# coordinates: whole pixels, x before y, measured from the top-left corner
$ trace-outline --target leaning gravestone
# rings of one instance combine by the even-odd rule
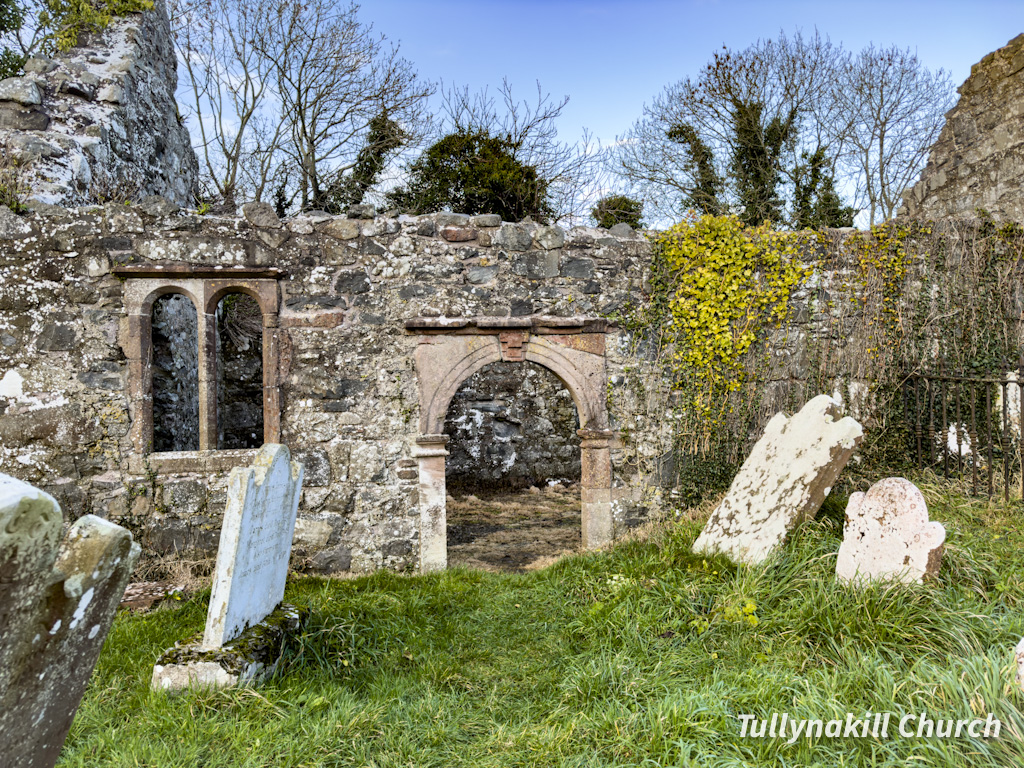
[[[290,460],[289,450],[284,445],[267,444],[259,450],[253,467],[232,469],[207,621],[202,641],[168,651],[155,666],[152,683],[156,689],[174,689],[192,686],[226,686],[247,682],[272,670],[286,632],[296,627],[299,620],[297,609],[280,605],[283,597],[303,477],[303,466]]]
[[[140,551],[127,530],[89,514],[76,521],[61,544],[62,512],[53,497],[15,478],[0,474],[0,764],[7,768],[49,768],[55,764]]]
[[[797,524],[813,517],[863,437],[861,425],[851,417],[841,417],[840,404],[825,394],[812,399],[793,417],[778,413],[768,423],[762,436],[738,472],[727,495],[713,513],[692,548],[695,553],[723,553],[740,563],[755,564],[764,561]]]
[[[942,523],[929,521],[925,499],[917,487],[905,478],[887,478],[876,483],[865,493],[853,493],[848,501],[843,541],[838,553],[836,572],[838,578],[845,581],[893,578],[905,582],[921,582],[923,578],[938,576],[946,533]]]

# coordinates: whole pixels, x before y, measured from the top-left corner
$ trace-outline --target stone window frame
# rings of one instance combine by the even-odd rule
[[[405,322],[406,332],[420,337],[414,354],[418,380],[420,412],[419,429],[411,455],[418,463],[420,530],[420,571],[444,570],[447,566],[446,498],[445,462],[449,437],[443,433],[444,421],[451,399],[467,379],[492,362],[534,362],[553,372],[571,393],[580,420],[581,456],[581,528],[583,549],[599,549],[613,541],[611,446],[616,434],[610,429],[607,407],[607,385],[606,334],[616,328],[603,318],[529,316],[525,317],[439,318],[416,317]]]
[[[130,265],[114,268],[114,275],[124,280],[124,305],[127,317],[123,347],[128,358],[128,391],[132,455],[129,460],[129,471],[162,473],[223,471],[250,463],[257,449],[218,449],[217,444],[217,338],[216,311],[221,298],[232,293],[241,293],[256,299],[262,315],[263,409],[264,443],[280,443],[280,378],[279,369],[280,329],[279,324],[280,296],[279,283],[284,273],[276,268],[214,267],[186,264]],[[196,309],[199,345],[198,353],[199,449],[192,451],[156,452],[152,451],[153,431],[152,308],[157,299],[168,294],[185,295]]]

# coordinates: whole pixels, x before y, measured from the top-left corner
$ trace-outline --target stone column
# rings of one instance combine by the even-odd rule
[[[445,457],[449,455],[445,447],[449,439],[446,434],[417,436],[412,456],[417,460],[419,476],[420,540],[420,572],[447,569],[446,499]]]
[[[219,447],[217,405],[218,391],[217,370],[218,372],[216,308],[213,313],[199,313],[198,318],[199,356],[198,366],[199,370],[200,439],[199,450],[215,450]]]
[[[610,430],[579,429],[577,433],[581,439],[581,487],[582,545],[584,549],[596,549],[610,544],[613,538],[613,529],[611,500],[611,464],[610,441],[614,433]]]
[[[263,313],[262,349],[263,365],[263,397],[264,443],[280,443],[280,341],[277,314]]]
[[[128,359],[129,369],[128,394],[131,419],[131,438],[135,452],[140,454],[152,452],[153,444],[152,343],[151,322],[151,314],[136,314],[128,315],[127,338],[122,345]]]

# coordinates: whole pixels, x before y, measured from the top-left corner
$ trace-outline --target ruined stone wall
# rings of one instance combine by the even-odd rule
[[[447,462],[448,487],[470,490],[493,490],[540,486],[548,482],[575,483],[580,481],[579,418],[570,393],[558,378],[542,366],[529,362],[521,364],[503,362],[492,364],[470,377],[455,396],[449,408],[444,432],[452,438],[447,447],[451,455]]]
[[[0,81],[0,145],[26,166],[22,180],[35,204],[75,205],[107,200],[137,200],[154,194],[182,204],[192,204],[199,167],[186,128],[179,122],[174,96],[177,80],[177,64],[164,0],[157,0],[153,11],[115,19],[104,32],[80,35],[80,46],[51,60],[42,56],[27,59],[24,76]]]
[[[1021,194],[1021,180],[1024,174],[1024,33],[973,66],[969,78],[959,87],[960,101],[946,116],[946,123],[931,151],[927,165],[918,183],[905,193],[902,214],[917,218],[936,219],[946,217],[974,218],[978,208],[987,210],[997,220],[1024,221],[1024,198]]]
[[[608,316],[639,291],[650,248],[641,235],[611,235],[607,231],[502,223],[495,217],[434,216],[353,220],[311,213],[282,223],[266,207],[249,210],[249,219],[200,216],[154,200],[141,206],[114,204],[88,209],[49,209],[20,218],[0,208],[0,470],[43,487],[61,500],[69,520],[89,511],[133,528],[149,553],[215,552],[229,468],[251,460],[251,452],[210,450],[180,454],[140,454],[131,439],[143,402],[131,396],[130,359],[138,342],[124,304],[134,278],[113,274],[121,265],[182,265],[279,270],[280,312],[273,335],[280,387],[280,439],[307,468],[295,551],[318,571],[415,568],[420,526],[414,441],[419,432],[419,397],[413,353],[420,339],[403,325],[411,317]],[[612,443],[613,493],[616,531],[642,520],[656,501],[638,473],[637,456],[662,447],[632,439]],[[612,429],[628,422],[632,436],[647,435],[635,393],[622,386],[628,338],[613,329],[606,342],[610,388]],[[661,420],[651,420],[652,435],[661,429]]]

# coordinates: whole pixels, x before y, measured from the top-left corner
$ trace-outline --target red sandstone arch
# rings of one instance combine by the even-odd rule
[[[419,382],[420,430],[414,455],[419,464],[420,564],[422,571],[447,567],[445,465],[447,436],[442,433],[445,416],[451,400],[463,382],[486,365],[497,361],[517,362],[530,361],[549,369],[568,387],[580,417],[582,536],[584,548],[592,549],[607,545],[612,537],[610,438],[606,401],[607,373],[605,351],[606,322],[600,319],[529,317],[525,318],[486,318],[452,320],[421,318],[406,322],[407,330],[420,333],[415,359]]]

